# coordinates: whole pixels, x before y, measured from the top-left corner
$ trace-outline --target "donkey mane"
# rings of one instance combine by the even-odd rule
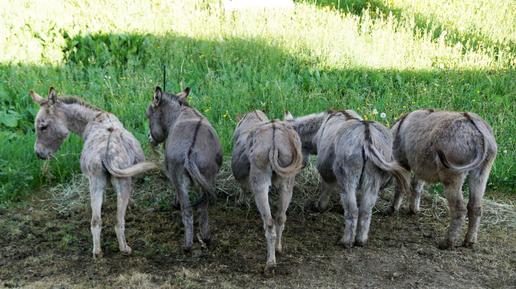
[[[175,101],[179,103],[183,106],[184,106],[191,107],[186,99],[181,99],[176,95],[172,93],[168,93],[163,91],[162,93],[165,97],[166,95],[166,99],[169,100]]]
[[[59,97],[58,100],[59,101],[66,104],[76,104],[98,111],[102,111],[101,109],[94,106],[86,102],[80,98],[75,96],[61,96],[63,97]]]

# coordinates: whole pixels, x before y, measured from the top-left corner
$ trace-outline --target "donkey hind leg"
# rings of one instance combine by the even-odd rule
[[[399,185],[397,181],[395,179],[394,182],[394,195],[393,200],[390,207],[388,208],[386,213],[388,214],[392,214],[399,211],[400,208],[403,200],[403,194]]]
[[[116,235],[118,240],[119,248],[122,253],[129,254],[131,253],[131,248],[127,244],[125,236],[125,217],[127,206],[129,202],[130,196],[132,189],[132,183],[131,178],[122,178],[112,177],[111,182],[117,194],[117,224],[115,225],[115,229]]]
[[[276,237],[277,235],[276,244],[276,252],[282,253],[282,245],[281,241],[284,228],[286,220],[286,212],[290,203],[292,197],[294,182],[295,177],[289,177],[282,180],[280,185],[279,201],[276,216]]]
[[[466,209],[464,203],[462,190],[462,186],[465,178],[465,174],[459,174],[452,176],[448,176],[448,181],[444,185],[444,191],[447,199],[450,212],[450,217],[451,219],[446,238],[439,242],[438,247],[441,249],[446,249],[454,246],[455,242],[457,239],[463,224],[466,213]]]
[[[200,234],[201,238],[204,243],[209,244],[211,241],[211,236],[209,228],[209,224],[208,207],[209,203],[207,199],[200,204],[198,208],[199,214],[199,218]],[[207,194],[209,193],[205,193],[203,194]]]
[[[468,229],[463,245],[466,247],[470,247],[476,242],[478,230],[482,213],[482,201],[486,186],[487,182],[491,169],[494,159],[488,161],[486,165],[481,166],[470,173],[468,183],[469,181],[469,191],[470,189],[469,199],[467,207],[468,215]]]
[[[183,248],[184,251],[190,251],[192,247],[193,243],[193,211],[190,203],[189,196],[189,191],[190,181],[188,177],[183,173],[173,172],[174,176],[173,177],[176,190],[180,205],[182,220],[184,226],[185,232],[185,242]]]
[[[102,224],[101,215],[101,211],[103,199],[103,195],[106,187],[107,181],[107,177],[103,175],[89,175],[89,184],[91,203],[92,214],[91,223],[91,230],[93,242],[93,249],[92,253],[94,258],[98,258],[102,257],[102,253],[100,241],[101,229]]]
[[[320,189],[320,193],[319,198],[316,203],[315,206],[318,211],[322,212],[326,210],[328,206],[329,200],[333,191],[334,187],[334,185],[328,183],[321,178]]]
[[[339,242],[346,248],[351,248],[354,242],[357,224],[358,214],[358,210],[356,196],[356,191],[358,184],[358,178],[350,178],[341,184],[342,188],[342,191],[340,195],[341,201],[344,211],[344,216],[345,224],[344,233],[342,238]]]
[[[266,273],[272,270],[276,266],[275,252],[276,234],[274,221],[271,215],[271,213],[268,196],[272,173],[269,168],[269,172],[264,172],[257,168],[251,165],[250,180],[250,186],[255,198],[256,205],[260,213],[263,223],[267,245],[267,260],[265,268]]]
[[[372,210],[376,202],[380,188],[380,184],[377,180],[381,178],[367,178],[364,182],[362,186],[363,187],[362,191],[363,191],[360,203],[358,218],[357,232],[356,234],[355,245],[359,246],[363,246],[367,243],[372,214]]]
[[[420,201],[423,190],[425,183],[425,182],[415,177],[413,177],[411,185],[411,191],[409,207],[411,213],[415,214],[419,212],[420,208]]]

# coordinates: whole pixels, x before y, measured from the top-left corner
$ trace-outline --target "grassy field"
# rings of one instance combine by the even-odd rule
[[[191,103],[208,117],[220,135],[226,154],[231,151],[231,137],[238,115],[254,108],[265,109],[270,117],[278,117],[287,109],[298,115],[334,108],[352,108],[367,118],[390,124],[403,113],[420,108],[434,108],[477,112],[493,126],[499,146],[499,152],[489,183],[489,190],[514,194],[516,181],[516,121],[516,4],[513,0],[423,1],[393,0],[310,1],[297,3],[294,9],[286,11],[232,12],[221,9],[217,1],[87,1],[7,1],[0,3],[0,203],[6,204],[21,200],[42,186],[62,183],[79,170],[80,139],[74,135],[65,142],[54,160],[48,163],[37,160],[33,152],[34,137],[33,120],[38,108],[27,94],[31,88],[44,95],[50,86],[55,86],[60,94],[79,95],[92,104],[116,114],[147,148],[147,125],[144,112],[156,85],[162,85],[163,65],[167,72],[167,90],[177,91],[186,86],[192,87]],[[388,116],[380,119],[381,111]]]

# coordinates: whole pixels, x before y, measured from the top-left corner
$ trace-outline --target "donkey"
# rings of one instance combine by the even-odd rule
[[[45,99],[33,91],[29,92],[33,100],[41,106],[35,120],[36,137],[35,152],[40,159],[50,159],[71,132],[78,134],[84,141],[80,162],[82,172],[88,177],[92,211],[91,230],[93,241],[93,258],[103,257],[100,243],[101,227],[101,211],[103,196],[108,180],[111,182],[117,194],[117,222],[115,229],[120,251],[126,254],[131,254],[131,248],[127,245],[125,237],[125,215],[132,188],[131,177],[152,169],[157,169],[156,165],[150,162],[144,162],[145,158],[143,151],[139,143],[131,133],[125,129],[120,121],[112,114],[89,105],[75,97],[58,97],[55,89],[51,86],[48,97]]]
[[[467,211],[469,222],[468,230],[463,245],[468,248],[476,242],[482,209],[482,200],[490,172],[497,153],[497,145],[491,128],[484,120],[474,113],[462,112],[436,111],[430,109],[414,111],[400,118],[393,126],[391,130],[395,139],[393,149],[395,159],[414,173],[409,205],[410,211],[416,214],[419,210],[420,198],[425,182],[432,183],[439,182],[443,184],[450,211],[451,219],[446,238],[439,242],[439,248],[444,249],[453,247],[462,226],[466,212],[463,199],[462,186],[465,179],[469,174],[469,201],[467,207]],[[393,212],[398,211],[401,204],[403,194],[396,188],[391,210]]]
[[[211,241],[208,221],[208,201],[210,197],[214,197],[214,183],[223,161],[223,157],[219,140],[216,132],[207,119],[195,109],[189,106],[187,99],[190,91],[188,87],[178,94],[165,93],[158,85],[155,90],[153,99],[146,112],[149,121],[151,142],[154,146],[165,141],[165,163],[167,176],[175,187],[181,210],[182,219],[185,229],[185,236],[184,251],[190,251],[193,244],[193,207],[198,207],[200,211],[199,218],[201,241],[207,244]],[[201,193],[200,200],[191,205],[189,198],[189,186],[194,186]]]
[[[303,159],[300,138],[294,129],[286,122],[274,120],[270,121],[262,111],[257,110],[248,113],[241,119],[236,128],[233,138],[232,170],[235,178],[241,185],[243,192],[250,190],[254,195],[256,204],[262,218],[267,242],[267,259],[264,272],[268,274],[273,272],[276,262],[275,252],[282,253],[281,239],[285,224],[287,211],[292,195],[295,177],[302,167]],[[279,202],[276,215],[273,220],[269,203],[269,188],[272,184],[279,189]]]
[[[378,122],[361,120],[354,111],[337,111],[329,114],[324,120],[313,141],[317,154],[317,168],[321,176],[323,187],[330,188],[337,185],[342,190],[340,194],[342,206],[344,210],[345,224],[344,234],[339,243],[350,249],[353,245],[362,246],[366,244],[371,220],[372,210],[377,198],[379,190],[394,176],[403,189],[408,189],[409,173],[395,161],[392,160],[392,137],[390,131]],[[358,203],[356,193],[359,189],[362,195]]]

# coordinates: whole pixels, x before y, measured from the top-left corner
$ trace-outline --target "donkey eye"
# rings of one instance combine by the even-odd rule
[[[43,131],[47,129],[48,127],[48,125],[44,125],[40,127],[40,131]]]

